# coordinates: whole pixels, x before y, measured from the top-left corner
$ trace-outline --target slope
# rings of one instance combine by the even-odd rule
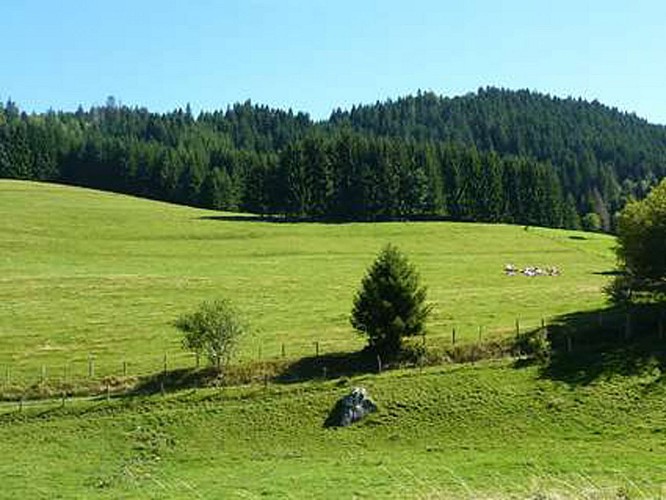
[[[15,181],[0,181],[0,297],[0,363],[9,379],[87,375],[92,358],[96,375],[119,374],[125,368],[132,374],[161,371],[166,353],[170,367],[191,366],[194,359],[180,350],[178,334],[171,324],[181,313],[191,311],[201,300],[224,296],[231,298],[248,318],[254,333],[242,344],[241,358],[246,360],[284,355],[291,357],[313,354],[318,341],[322,352],[358,350],[364,343],[350,329],[348,317],[354,292],[379,249],[389,241],[399,246],[420,270],[435,308],[429,335],[430,342],[448,342],[454,326],[460,340],[474,341],[479,337],[501,336],[514,331],[517,318],[523,328],[538,325],[543,317],[596,308],[604,302],[600,290],[608,278],[602,274],[613,268],[612,237],[595,234],[503,225],[432,222],[357,223],[343,224],[275,223],[71,187]],[[521,266],[557,266],[562,272],[561,277],[508,277],[502,272],[506,262]]]

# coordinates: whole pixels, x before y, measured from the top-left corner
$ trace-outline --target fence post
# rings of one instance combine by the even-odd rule
[[[281,356],[284,357],[285,357],[285,344],[283,343],[281,343]]]
[[[381,373],[382,369],[382,363],[381,358],[379,354],[377,354],[377,361],[378,373]]]
[[[478,330],[478,342],[480,343],[482,339],[482,327],[483,326],[479,325]]]
[[[198,352],[195,353],[195,358],[196,368],[199,369],[200,365],[200,353]]]
[[[41,370],[41,382],[43,383],[46,381],[47,377],[47,370],[45,365],[42,365]]]
[[[163,360],[163,371],[165,377],[169,369],[168,368],[167,355],[168,354],[164,353]]]
[[[456,330],[454,326],[452,329],[452,345],[454,345],[455,347],[456,341]]]
[[[89,354],[88,361],[88,377],[92,379],[94,376],[94,360],[92,354]]]
[[[122,364],[123,370],[123,377],[127,377],[127,361],[125,360],[124,359]]]
[[[316,357],[319,357],[319,341],[315,341],[315,353]]]
[[[624,336],[625,340],[629,339],[631,337],[632,333],[631,315],[630,312],[626,312],[625,325],[625,329]]]
[[[516,318],[515,323],[516,338],[520,336],[520,323],[519,318]]]

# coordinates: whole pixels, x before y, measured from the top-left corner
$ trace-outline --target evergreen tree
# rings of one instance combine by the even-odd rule
[[[421,286],[419,276],[414,267],[396,247],[390,244],[383,248],[363,279],[361,286],[355,297],[350,321],[355,330],[368,337],[368,346],[382,356],[393,357],[399,354],[403,345],[403,337],[425,334],[425,322],[432,308],[426,302],[426,288]]]

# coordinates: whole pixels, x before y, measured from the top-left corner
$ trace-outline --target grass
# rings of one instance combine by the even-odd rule
[[[385,242],[396,243],[419,269],[435,307],[428,342],[447,343],[455,326],[459,341],[476,342],[480,326],[484,338],[511,334],[517,317],[523,327],[538,325],[541,318],[598,308],[604,302],[600,290],[608,278],[602,274],[614,268],[613,239],[603,235],[517,226],[436,222],[355,223],[345,224],[284,223],[215,219],[218,213],[72,187],[5,180],[0,181],[0,356],[1,380],[85,377],[91,367],[98,376],[121,373],[125,364],[130,374],[143,374],[163,370],[165,352],[169,368],[193,365],[193,358],[180,350],[178,333],[171,324],[181,313],[191,311],[201,300],[224,296],[230,298],[249,319],[255,332],[241,346],[240,359],[251,360],[280,356],[284,343],[287,358],[314,354],[314,342],[319,342],[320,352],[353,351],[363,346],[363,339],[353,333],[347,321],[353,296],[365,271]],[[557,265],[562,271],[560,278],[505,277],[501,269],[508,261],[518,265]]]
[[[241,360],[273,359],[265,367],[285,366],[295,375],[329,361],[332,375],[354,356],[332,354],[358,350],[364,343],[350,331],[348,316],[354,291],[380,247],[389,241],[398,245],[419,268],[435,308],[427,342],[447,348],[453,326],[462,351],[478,349],[479,325],[484,339],[501,339],[513,335],[516,317],[524,329],[538,325],[542,318],[559,317],[550,330],[554,339],[577,333],[572,342],[582,350],[573,357],[559,349],[544,367],[509,359],[296,382],[260,384],[94,399],[0,402],[0,498],[343,498],[666,498],[666,368],[662,338],[651,331],[661,311],[649,316],[648,335],[631,350],[624,346],[623,315],[605,308],[601,290],[613,265],[612,238],[596,234],[501,225],[444,223],[318,224],[273,223],[220,217],[217,213],[70,187],[0,180],[0,358],[2,391],[21,380],[85,378],[91,368],[96,377],[121,373],[124,361],[131,376],[192,365],[194,359],[181,352],[173,320],[205,299],[226,295],[250,318],[255,332],[241,344]],[[358,384],[367,388],[380,410],[351,429],[326,429],[322,426],[336,400]],[[507,263],[560,267],[561,277],[505,277],[501,269]],[[614,342],[592,352],[584,341],[602,327],[613,333]],[[193,376],[188,371],[170,371],[169,378]],[[322,357],[312,359],[316,340]],[[287,358],[277,360],[284,344]]]
[[[183,498],[343,498],[354,497],[379,498],[657,498],[666,495],[666,429],[663,418],[666,390],[660,370],[651,369],[628,376],[609,376],[573,390],[567,383],[543,377],[538,367],[516,368],[510,361],[505,361],[360,376],[346,381],[210,389],[146,398],[68,402],[63,410],[57,402],[43,402],[17,412],[16,405],[0,405],[0,440],[3,444],[0,471],[3,482],[1,497]],[[364,385],[379,405],[379,412],[352,428],[326,430],[322,425],[334,402],[354,385]]]

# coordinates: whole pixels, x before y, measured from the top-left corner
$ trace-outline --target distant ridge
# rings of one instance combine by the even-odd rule
[[[428,92],[332,112],[330,119],[315,123],[307,114],[244,103],[194,117],[189,107],[162,114],[120,105],[111,97],[104,106],[84,110],[27,115],[10,101],[0,107],[0,177],[58,181],[203,207],[314,218],[376,219],[390,217],[442,216],[458,220],[501,221],[545,226],[613,230],[613,215],[628,199],[643,197],[649,188],[666,175],[666,128],[598,103],[571,98],[562,99],[526,90],[515,91],[488,87],[463,96],[447,98]]]

